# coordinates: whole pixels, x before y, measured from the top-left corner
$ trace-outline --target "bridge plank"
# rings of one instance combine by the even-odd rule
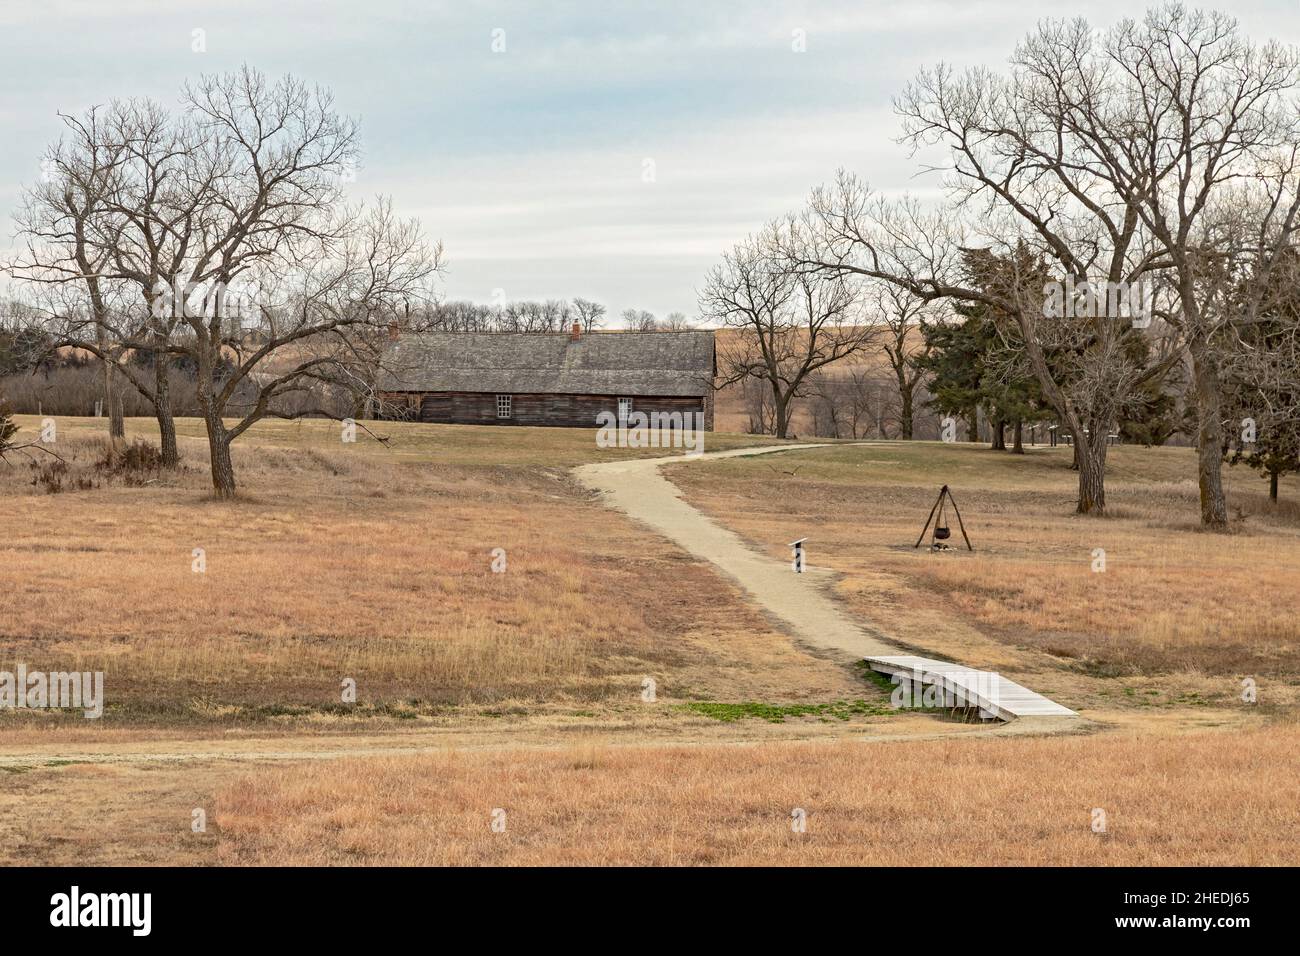
[[[959,694],[988,715],[1007,721],[1030,716],[1077,717],[1077,713],[994,672],[982,671],[956,663],[905,655],[901,656],[869,656],[864,658],[875,671],[893,676],[903,675],[922,687],[938,684],[945,689]]]

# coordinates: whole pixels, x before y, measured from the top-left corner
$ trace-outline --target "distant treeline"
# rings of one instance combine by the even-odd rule
[[[540,333],[568,332],[576,323],[585,333],[604,327],[607,311],[604,305],[581,297],[568,300],[525,300],[489,305],[465,301],[442,302],[425,308],[420,314],[411,314],[409,324],[412,328],[439,331]],[[619,314],[620,325],[627,330],[643,332],[689,330],[696,326],[682,312],[670,312],[662,319],[647,310],[629,308]]]
[[[57,348],[40,311],[13,299],[0,304],[0,394],[6,397],[12,411],[24,414],[93,415],[104,394],[103,367],[90,353],[72,348]],[[567,332],[576,324],[586,333],[603,327],[607,311],[605,305],[582,298],[567,300],[526,300],[489,305],[465,301],[448,301],[411,309],[400,324],[408,331],[554,333]],[[194,394],[195,371],[191,357],[178,356],[169,365],[175,415],[188,416],[200,414]],[[638,331],[674,330],[689,327],[681,313],[672,313],[663,321],[646,311],[629,309],[621,317],[623,324]],[[336,415],[359,414],[346,397],[319,392],[311,398],[314,407]],[[146,416],[154,413],[150,401],[129,387],[120,392],[125,416]],[[142,376],[152,375],[153,354],[140,348],[124,360],[139,369]],[[249,315],[240,319],[242,334],[248,342],[258,341],[257,321]],[[276,402],[277,410],[289,411],[296,398],[282,395]],[[249,383],[247,401],[255,399]],[[181,329],[174,337],[181,338],[186,333]]]

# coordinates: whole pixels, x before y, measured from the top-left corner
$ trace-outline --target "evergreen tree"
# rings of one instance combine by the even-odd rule
[[[1179,414],[1177,396],[1187,383],[1175,370],[1162,377],[1152,377],[1141,384],[1132,400],[1121,409],[1117,432],[1125,443],[1161,447],[1175,432],[1195,429],[1195,418],[1192,408],[1186,408]],[[1145,336],[1135,334],[1125,338],[1124,347],[1137,366],[1146,367],[1150,365],[1150,344]]]
[[[927,352],[917,363],[932,376],[928,386],[932,396],[929,405],[941,413],[965,417],[969,424],[967,440],[978,441],[976,426],[978,409],[983,408],[993,430],[992,449],[1005,450],[1005,427],[1014,428],[1014,452],[1023,453],[1023,423],[1044,417],[1043,405],[1037,380],[1019,362],[1015,342],[1006,342],[984,307],[979,305],[959,305],[954,310],[962,320],[958,323],[923,325]]]
[[[928,386],[931,396],[927,404],[941,414],[964,418],[968,422],[967,441],[978,441],[977,412],[983,400],[982,380],[983,370],[982,361],[985,350],[984,331],[972,315],[970,307],[958,306],[955,311],[966,320],[955,323],[922,323],[922,330],[926,345],[924,354],[917,359],[917,365],[930,375]]]

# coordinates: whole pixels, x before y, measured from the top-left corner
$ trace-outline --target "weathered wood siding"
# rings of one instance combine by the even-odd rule
[[[390,393],[383,396],[385,401],[410,407],[419,421],[434,423],[524,425],[596,428],[598,413],[607,411],[617,415],[619,396],[549,394],[516,394],[512,396],[512,416],[507,419],[497,418],[497,397],[495,393],[451,392]],[[712,431],[712,396],[633,396],[632,407],[634,412],[655,413],[704,413],[704,429]]]

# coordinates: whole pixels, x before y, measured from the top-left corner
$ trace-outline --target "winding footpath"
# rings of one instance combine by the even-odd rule
[[[816,649],[867,661],[875,670],[892,675],[919,675],[923,684],[937,683],[948,690],[965,694],[967,700],[978,701],[987,716],[1010,720],[1077,721],[1078,714],[997,674],[973,670],[956,664],[907,655],[876,630],[867,628],[847,615],[823,588],[824,574],[794,574],[789,563],[757,552],[735,533],[722,527],[682,499],[679,490],[659,472],[660,466],[670,463],[767,454],[790,450],[829,447],[823,443],[751,447],[701,455],[629,460],[579,466],[573,473],[582,484],[601,493],[607,504],[644,523],[695,556],[708,561],[745,588],[762,607],[784,623],[799,641]]]
[[[677,487],[659,473],[663,464],[747,456],[828,446],[821,444],[751,447],[701,455],[628,460],[579,466],[573,473],[585,486],[601,492],[607,504],[648,525],[690,553],[711,563],[744,587],[762,607],[785,623],[802,642],[822,650],[845,653],[857,659],[900,652],[881,635],[856,623],[823,592],[818,572],[794,574],[789,563],[756,552],[735,533],[722,527],[683,500]]]

